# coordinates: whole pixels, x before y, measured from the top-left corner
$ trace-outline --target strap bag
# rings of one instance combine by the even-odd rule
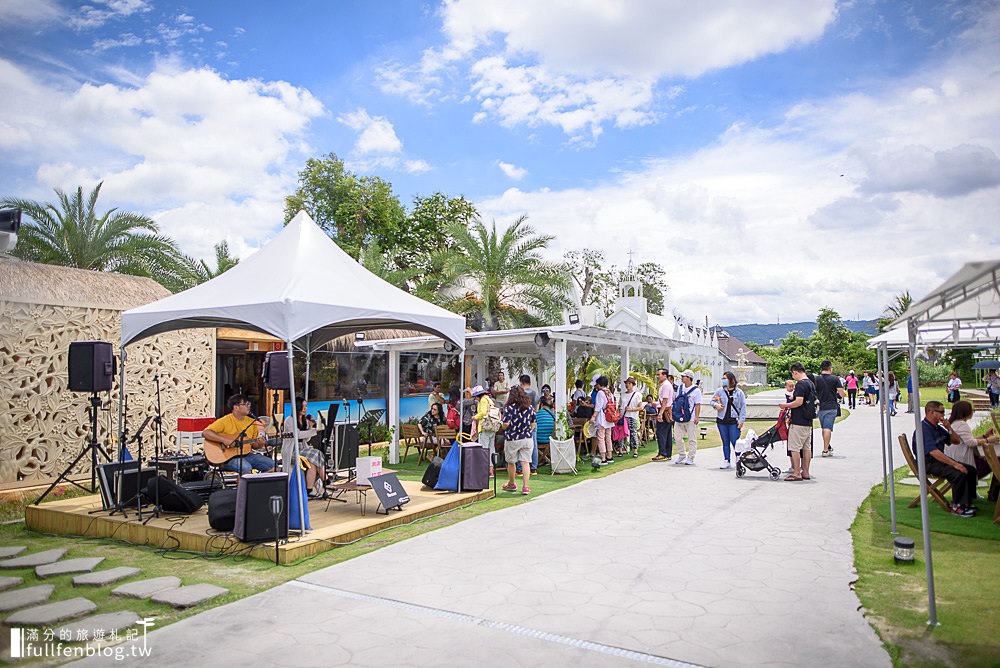
[[[672,413],[674,421],[683,423],[690,422],[693,416],[691,408],[688,399],[693,389],[686,392],[680,391],[675,398],[672,405]]]
[[[613,396],[608,390],[602,390],[606,396],[607,402],[604,408],[604,416],[605,420],[613,425],[617,423],[621,417]]]

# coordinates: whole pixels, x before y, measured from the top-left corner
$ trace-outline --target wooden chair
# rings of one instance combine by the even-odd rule
[[[439,425],[435,427],[435,437],[438,443],[432,446],[435,450],[435,454],[442,457],[446,456],[452,444],[457,438],[457,430],[444,426]]]
[[[428,450],[430,450],[434,447],[430,440],[421,433],[418,425],[410,423],[402,423],[400,432],[405,449],[402,459],[405,462],[408,451],[412,446],[417,452],[420,460],[424,459],[427,455]]]
[[[927,475],[927,483],[928,495],[942,507],[947,512],[951,512],[951,507],[945,496],[951,488],[951,484],[946,478],[938,478],[932,482],[931,474]],[[898,435],[898,440],[905,459],[913,475],[919,479],[918,465],[915,459],[905,434]],[[920,503],[920,494],[907,506],[911,509]]]
[[[590,454],[590,439],[586,438],[584,434],[584,425],[588,420],[585,418],[573,418],[574,435],[576,439],[578,456],[582,459],[587,459]]]
[[[993,445],[989,444],[978,447],[988,463],[993,476],[991,487],[996,486],[1000,480],[1000,460]],[[1000,498],[998,498],[993,515],[993,524],[1000,524]],[[994,423],[997,419],[994,414]]]

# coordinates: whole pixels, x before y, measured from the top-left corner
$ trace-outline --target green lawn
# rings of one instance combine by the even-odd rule
[[[1000,595],[1000,526],[992,525],[992,505],[984,500],[979,501],[980,514],[969,520],[947,514],[935,504],[930,505],[930,519],[939,627],[928,628],[928,605],[919,510],[905,508],[920,490],[913,486],[896,484],[897,527],[899,535],[913,538],[917,546],[916,565],[903,566],[893,563],[888,496],[878,484],[860,508],[852,528],[858,582],[855,587],[867,617],[886,645],[896,666],[919,667],[941,666],[972,667],[1000,667],[1000,617],[997,612]],[[897,480],[903,478],[907,472],[900,468],[896,473]]]

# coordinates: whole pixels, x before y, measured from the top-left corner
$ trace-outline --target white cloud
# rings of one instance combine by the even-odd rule
[[[403,95],[420,104],[430,104],[446,80],[465,82],[464,67],[481,109],[472,116],[476,123],[494,117],[504,126],[551,124],[575,140],[595,140],[606,122],[624,128],[654,122],[662,111],[653,107],[658,87],[667,78],[694,78],[711,70],[733,66],[819,38],[837,16],[835,0],[749,0],[738,3],[677,4],[650,0],[557,0],[541,3],[525,0],[499,0],[485,4],[476,0],[452,0],[441,8],[446,45],[425,51],[418,65],[387,64],[379,70],[378,84],[383,92]],[[659,93],[664,102],[672,101],[684,88],[672,84]]]
[[[556,235],[553,255],[584,246],[604,248],[610,261],[623,265],[630,248],[640,253],[636,261],[655,260],[665,265],[673,302],[688,317],[699,322],[708,311],[727,324],[811,319],[822,306],[833,306],[845,317],[874,317],[900,291],[923,295],[968,260],[1000,257],[1000,236],[996,232],[996,213],[1000,204],[996,157],[1000,150],[1000,90],[995,84],[995,56],[1000,30],[969,30],[949,56],[900,81],[872,82],[870,90],[805,101],[792,107],[774,127],[733,125],[712,144],[683,156],[652,161],[594,187],[526,192],[515,188],[477,204],[486,219],[508,221],[525,212],[538,231]],[[1000,17],[999,11],[983,20],[988,25]]]
[[[146,0],[94,0],[92,4],[82,5],[77,13],[70,18],[69,25],[78,30],[83,30],[101,27],[110,20],[129,17],[137,13],[145,13],[151,11],[152,7]]]
[[[0,26],[10,26],[23,27],[27,25],[34,25],[51,23],[63,19],[64,11],[58,2],[54,0],[6,0],[0,3]]]
[[[424,160],[420,159],[408,160],[404,162],[404,168],[407,173],[414,174],[419,174],[427,172],[432,169],[431,165]]]
[[[338,121],[359,133],[354,148],[357,153],[362,155],[376,153],[398,153],[402,151],[402,143],[396,134],[392,123],[384,117],[379,116],[371,117],[365,109],[360,108],[355,111],[339,116]]]
[[[309,149],[304,140],[311,119],[324,114],[322,105],[308,92],[281,81],[226,80],[210,70],[159,69],[142,79],[140,85],[84,85],[67,90],[44,84],[9,62],[0,60],[0,76],[24,104],[0,109],[0,149],[36,166],[36,183],[19,185],[19,195],[49,201],[54,187],[69,190],[105,181],[101,204],[154,215],[168,235],[176,238],[186,252],[208,256],[221,238],[242,239],[242,247],[251,247],[281,222],[284,196],[294,189],[296,173]]]
[[[527,173],[527,169],[502,161],[497,161],[497,165],[506,176],[511,179],[517,181],[521,180]]]

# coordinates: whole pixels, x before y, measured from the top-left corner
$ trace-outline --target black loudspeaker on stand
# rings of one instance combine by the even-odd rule
[[[70,390],[76,392],[87,392],[91,394],[89,401],[90,439],[73,461],[56,479],[35,502],[36,506],[42,502],[60,482],[65,481],[93,494],[97,491],[97,477],[99,456],[109,462],[111,458],[98,441],[98,413],[102,404],[97,392],[110,391],[117,368],[111,343],[96,341],[70,342],[68,364],[68,385]],[[89,453],[91,460],[91,480],[89,489],[78,483],[69,479],[69,475]]]
[[[265,359],[262,371],[262,376],[265,386],[270,389],[287,391],[291,389],[291,385],[288,372],[287,359],[287,351],[274,351],[265,354]]]

